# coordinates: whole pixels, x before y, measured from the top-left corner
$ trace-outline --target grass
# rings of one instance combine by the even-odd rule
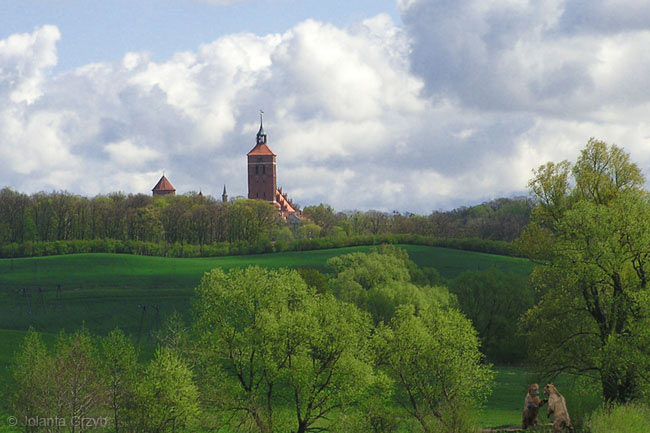
[[[478,418],[480,425],[486,427],[496,427],[517,426],[521,424],[521,417],[528,384],[537,382],[540,386],[540,398],[542,398],[543,389],[548,380],[537,375],[519,366],[497,366],[494,388],[484,407],[480,412]],[[566,398],[568,411],[574,426],[580,428],[585,424],[588,416],[597,408],[602,405],[598,389],[573,376],[563,375],[553,380],[561,394]],[[546,416],[546,405],[539,412],[538,420],[541,425],[552,422]]]
[[[631,404],[624,406],[615,406],[607,409],[602,408],[591,415],[589,422],[589,426],[592,433],[643,433],[647,432],[650,424],[650,407],[638,404]]]
[[[288,267],[310,267],[325,271],[328,258],[348,253],[369,251],[372,247],[364,246],[337,249],[257,255],[183,259],[111,254],[86,254],[15,259],[0,259],[0,390],[8,379],[8,368],[14,353],[22,341],[26,330],[31,326],[44,334],[47,342],[52,342],[60,330],[72,331],[84,325],[93,333],[103,335],[118,326],[145,347],[153,345],[152,335],[169,314],[176,311],[186,315],[190,309],[193,290],[204,273],[215,267],[226,269],[256,265],[269,268]],[[466,270],[479,270],[496,267],[503,271],[527,275],[532,269],[533,264],[523,259],[435,247],[403,245],[411,258],[421,267],[435,267],[444,278],[452,278]],[[521,380],[512,378],[514,382],[509,384],[510,375],[500,372],[498,384],[503,378],[502,400],[488,401],[489,409],[481,420],[490,424],[497,419],[515,419],[523,396],[518,388]],[[506,396],[517,387],[517,403]],[[0,419],[0,433],[2,429],[4,419]]]
[[[327,259],[342,254],[358,251],[367,251],[372,247],[351,247],[351,248],[230,257],[184,259],[108,254],[88,254],[0,260],[0,329],[25,330],[32,326],[39,331],[55,333],[62,329],[73,330],[85,324],[92,332],[104,334],[118,326],[142,340],[172,311],[185,312],[189,310],[192,293],[204,272],[216,267],[227,269],[252,265],[275,268],[280,267],[312,267],[324,270]],[[485,269],[494,266],[506,271],[522,274],[529,273],[533,265],[522,259],[471,252],[421,246],[403,246],[420,267],[436,267],[443,277],[451,278],[466,269]]]
[[[520,425],[524,399],[526,395],[528,383],[528,375],[522,367],[496,367],[495,384],[493,390],[484,407],[480,412],[478,417],[480,425],[488,427],[495,427]]]

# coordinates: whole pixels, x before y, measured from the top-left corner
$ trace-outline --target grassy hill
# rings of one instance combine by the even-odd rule
[[[185,312],[189,310],[191,296],[203,273],[215,267],[228,268],[255,265],[266,267],[312,267],[324,270],[327,258],[356,251],[367,251],[372,247],[352,247],[338,249],[228,257],[184,259],[108,254],[88,254],[0,260],[0,329],[26,330],[30,325],[43,332],[55,333],[62,329],[73,330],[84,324],[93,332],[105,333],[118,326],[131,333],[145,339],[151,329],[155,329],[163,317],[174,311]],[[533,266],[527,260],[451,249],[402,245],[420,267],[436,267],[443,277],[452,278],[464,270],[486,269],[493,266],[505,271],[528,274]]]
[[[109,254],[86,254],[17,259],[0,259],[0,390],[7,378],[8,366],[27,329],[31,326],[44,333],[46,342],[53,343],[56,333],[63,329],[71,331],[83,325],[96,334],[104,334],[118,326],[130,334],[144,346],[151,346],[154,342],[153,334],[168,315],[175,311],[185,314],[189,311],[193,292],[204,272],[216,267],[227,269],[252,265],[275,268],[280,267],[310,267],[326,271],[325,265],[328,258],[356,251],[368,251],[373,247],[351,247],[349,248],[243,256],[185,259]],[[441,248],[403,245],[413,260],[421,267],[435,267],[444,278],[452,278],[466,270],[479,270],[496,267],[506,272],[528,274],[534,265],[523,259]],[[518,412],[512,411],[510,417],[516,417]]]

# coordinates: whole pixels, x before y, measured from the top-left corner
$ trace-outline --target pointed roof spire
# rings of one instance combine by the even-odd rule
[[[222,202],[227,202],[228,198],[228,195],[226,190],[226,186],[224,183],[224,186],[222,196]]]
[[[152,190],[153,191],[176,191],[170,181],[166,178],[164,174],[163,175],[160,179],[156,185]]]
[[[251,156],[258,156],[265,155],[276,156],[267,145],[267,137],[263,127],[263,116],[264,112],[260,109],[260,128],[257,134],[256,146],[246,155]]]
[[[264,114],[263,110],[260,110],[260,128],[257,134],[259,136],[264,136],[266,135],[264,130],[263,127],[263,114]]]

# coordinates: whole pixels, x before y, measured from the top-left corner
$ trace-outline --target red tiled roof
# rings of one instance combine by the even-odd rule
[[[168,179],[163,175],[156,185],[152,190],[153,191],[176,191],[175,189]]]
[[[279,212],[282,217],[286,219],[289,215],[296,214],[300,220],[300,216],[292,205],[287,198],[286,193],[282,193],[281,189],[277,189],[275,197],[275,205]]]
[[[277,155],[271,151],[267,144],[263,143],[257,145],[246,155],[251,156],[268,155],[275,156]]]

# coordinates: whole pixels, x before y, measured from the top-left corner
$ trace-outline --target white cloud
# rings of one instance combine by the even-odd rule
[[[149,148],[137,146],[128,139],[107,144],[104,148],[106,152],[110,155],[110,159],[121,166],[137,165],[141,166],[159,158],[160,155],[158,151]]]
[[[56,27],[47,25],[37,29],[31,34],[15,34],[5,39],[0,41],[0,97],[5,97],[7,91],[11,101],[15,103],[25,102],[32,103],[41,95],[40,87],[44,77],[45,68],[56,65],[57,60],[55,44],[60,39],[60,33]]]
[[[164,170],[179,192],[199,190],[219,196],[224,182],[232,196],[246,194],[245,155],[254,144],[258,110],[263,108],[270,147],[278,154],[278,184],[302,205],[326,202],[338,209],[375,209],[426,212],[524,192],[531,169],[548,160],[574,159],[591,135],[625,147],[644,170],[650,164],[650,96],[646,93],[650,78],[650,32],[638,16],[647,17],[647,10],[637,7],[612,13],[612,1],[596,1],[589,10],[591,24],[581,19],[575,2],[564,0],[530,1],[508,0],[400,0],[404,27],[399,27],[385,14],[342,28],[309,19],[278,35],[232,34],[159,62],[146,52],[126,52],[120,62],[91,64],[52,76],[48,71],[56,62],[57,28],[47,26],[0,41],[0,183],[27,192],[59,188],[90,195],[118,190],[148,193]]]

